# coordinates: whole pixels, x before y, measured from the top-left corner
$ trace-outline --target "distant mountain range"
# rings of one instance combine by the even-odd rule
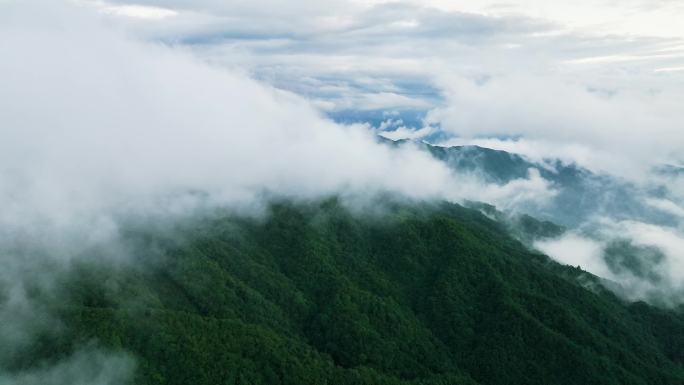
[[[518,211],[571,228],[586,224],[594,218],[607,217],[616,220],[630,219],[662,224],[675,224],[675,218],[666,212],[655,209],[646,203],[649,199],[663,199],[668,191],[664,185],[654,185],[646,188],[612,176],[597,174],[575,164],[568,164],[556,159],[549,159],[540,164],[517,154],[476,146],[463,146],[443,147],[420,142],[412,142],[424,148],[455,171],[480,176],[484,182],[503,185],[517,179],[527,179],[531,170],[538,172],[541,177],[551,183],[557,194],[547,206],[541,207],[535,204],[517,207]],[[659,169],[663,174],[684,173],[684,168],[666,166]],[[407,141],[380,140],[391,145],[403,145]]]

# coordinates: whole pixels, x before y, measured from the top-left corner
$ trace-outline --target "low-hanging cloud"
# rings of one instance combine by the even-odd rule
[[[446,105],[432,110],[426,120],[431,124],[438,124],[446,131],[460,138],[461,143],[477,143],[530,155],[536,159],[561,157],[596,171],[605,172],[633,179],[640,179],[646,176],[654,165],[680,162],[684,133],[679,124],[684,118],[684,114],[677,104],[682,96],[681,89],[651,93],[624,90],[610,96],[598,94],[580,83],[540,74],[511,73],[490,79],[483,83],[457,76],[446,78],[443,83],[447,92]]]
[[[684,234],[681,229],[633,221],[622,221],[616,222],[605,218],[600,220],[591,231],[572,231],[556,239],[538,241],[533,246],[561,263],[580,267],[600,277],[608,280],[608,286],[624,297],[630,300],[645,300],[665,306],[676,306],[684,303],[684,256]]]
[[[0,144],[0,201],[5,203],[0,222],[5,229],[31,229],[88,222],[100,231],[92,237],[106,237],[116,226],[108,217],[96,215],[114,210],[137,212],[156,209],[160,202],[166,202],[165,210],[181,209],[188,204],[188,193],[202,192],[204,198],[223,204],[244,204],[263,192],[305,198],[344,192],[392,191],[414,198],[445,198],[453,200],[470,199],[480,185],[472,178],[461,178],[414,145],[394,147],[379,144],[372,131],[361,125],[341,126],[323,117],[304,98],[260,84],[241,74],[207,64],[181,49],[135,41],[88,10],[43,2],[3,4],[0,48],[7,60],[0,61],[0,89],[2,137]],[[491,190],[491,200],[499,201],[516,194],[516,185]],[[518,182],[520,186],[534,185],[536,190],[548,188],[534,175],[530,183]],[[50,16],[36,16],[31,5],[40,4]]]
[[[1,317],[6,333],[0,333],[0,374],[4,368],[4,356],[30,345],[33,334],[47,330],[59,332],[59,321],[28,294],[29,287],[38,285],[44,292],[53,293],[54,275],[41,264],[41,257],[65,262],[94,245],[108,245],[111,255],[126,248],[115,245],[122,225],[120,219],[132,216],[142,218],[185,215],[200,206],[239,208],[258,206],[262,197],[274,195],[306,199],[330,195],[370,195],[387,191],[417,199],[483,199],[498,202],[536,200],[551,188],[536,175],[502,186],[486,185],[475,177],[458,175],[415,145],[391,146],[380,143],[366,125],[339,125],[325,118],[304,98],[262,84],[241,73],[208,64],[184,49],[139,41],[110,23],[107,15],[98,15],[90,9],[46,1],[0,3],[0,134],[0,253],[5,269],[0,273]],[[0,375],[0,380],[31,384],[56,376],[72,378],[71,383],[118,383],[132,367],[124,356],[93,348],[94,365],[102,369],[79,378],[73,377],[85,358],[77,352],[72,358],[28,372]]]
[[[58,224],[81,212],[125,205],[198,189],[226,202],[246,200],[265,188],[277,193],[310,196],[333,193],[345,189],[388,189],[416,196],[438,195],[449,181],[449,171],[426,154],[407,147],[396,150],[376,143],[369,131],[360,126],[339,126],[325,119],[304,100],[296,96],[261,85],[241,75],[214,68],[186,54],[159,46],[134,43],[80,14],[85,11],[54,7],[60,15],[37,21],[27,8],[9,3],[1,16],[3,37],[0,46],[5,58],[0,65],[2,76],[0,121],[3,132],[0,155],[3,182],[0,192],[3,201],[8,203],[1,218],[4,224],[21,222],[22,218],[33,218],[38,214]]]

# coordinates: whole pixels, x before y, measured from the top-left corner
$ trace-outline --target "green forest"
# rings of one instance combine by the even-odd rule
[[[98,258],[98,249],[76,259],[59,277],[59,293],[33,292],[34,300],[44,302],[66,327],[59,333],[45,333],[13,356],[4,370],[17,372],[58,360],[91,342],[113,351],[129,352],[135,359],[134,384],[217,384],[320,385],[327,384],[468,385],[601,384],[684,384],[684,316],[681,310],[656,308],[643,303],[627,303],[601,287],[599,279],[577,267],[559,265],[510,236],[510,230],[475,210],[448,203],[384,202],[371,210],[351,209],[335,198],[304,203],[273,201],[263,215],[253,216],[226,212],[160,228],[132,224],[124,236],[135,257],[126,259]]]

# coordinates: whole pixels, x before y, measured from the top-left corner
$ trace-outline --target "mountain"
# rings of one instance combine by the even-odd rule
[[[654,170],[655,173],[663,176],[670,177],[675,177],[684,176],[684,167],[680,166],[670,165],[661,165],[663,166],[656,167]]]
[[[462,146],[444,147],[417,142],[422,147],[436,158],[444,162],[452,169],[460,173],[468,173],[478,176],[485,182],[503,185],[517,179],[524,179],[528,177],[531,169],[546,180],[557,193],[548,205],[542,206],[537,204],[521,205],[515,209],[538,218],[553,222],[569,228],[575,228],[601,217],[607,217],[617,220],[637,220],[666,225],[676,225],[676,218],[647,204],[648,199],[660,199],[666,196],[666,188],[660,185],[643,188],[625,180],[608,175],[598,174],[574,164],[568,164],[556,159],[548,159],[543,162],[535,162],[517,154],[475,146]],[[407,141],[397,141],[393,145],[402,145]],[[675,168],[669,167],[669,173],[674,172]]]
[[[131,260],[104,258],[98,249],[75,259],[70,268],[59,276],[60,293],[32,290],[33,300],[50,309],[67,327],[61,332],[45,332],[1,369],[12,374],[57,362],[82,345],[94,342],[107,349],[129,351],[137,361],[134,384],[400,384],[404,385],[453,384],[487,385],[502,384],[684,384],[684,316],[681,312],[657,309],[643,303],[627,304],[602,288],[594,276],[575,267],[562,266],[513,239],[505,227],[476,210],[449,203],[418,203],[386,198],[370,206],[372,210],[349,207],[334,198],[309,203],[273,202],[262,217],[225,213],[186,222],[160,232],[152,226],[130,226],[125,239],[134,256]]]
[[[549,221],[540,220],[524,213],[506,213],[499,210],[493,205],[480,202],[467,201],[463,203],[466,207],[478,210],[487,217],[498,222],[507,230],[508,234],[521,242],[528,247],[533,248],[535,241],[553,239],[560,237],[568,230],[564,227]]]

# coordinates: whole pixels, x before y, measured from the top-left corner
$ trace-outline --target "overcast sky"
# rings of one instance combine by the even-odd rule
[[[337,121],[367,122],[400,133],[417,139],[426,134],[446,144],[479,143],[524,153],[536,157],[562,157],[594,169],[631,176],[645,172],[654,163],[681,163],[684,113],[679,106],[684,97],[684,22],[684,5],[678,1],[656,0],[630,0],[616,1],[580,0],[573,2],[531,0],[521,1],[403,0],[259,1],[179,0],[99,1],[79,0],[112,17],[112,22],[137,38],[183,48],[210,63],[243,72],[260,81],[299,94]],[[429,124],[433,129],[415,131]]]

